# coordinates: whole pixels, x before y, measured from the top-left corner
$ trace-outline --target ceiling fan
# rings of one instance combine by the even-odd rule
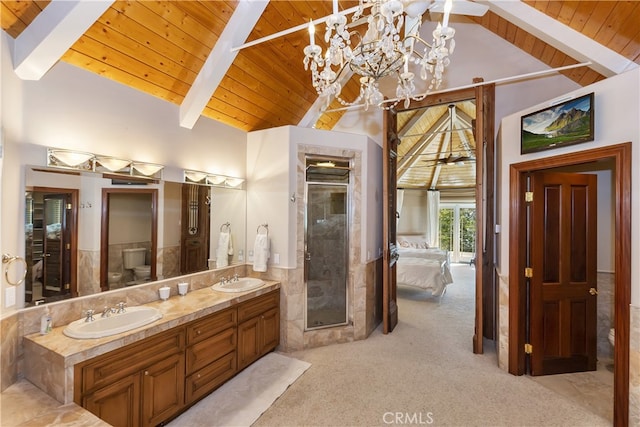
[[[438,159],[429,160],[425,160],[425,162],[430,162],[434,165],[461,165],[467,162],[471,162],[475,161],[475,157],[472,157],[468,155],[455,155],[452,146],[452,141],[450,136],[449,145],[449,152],[446,157],[442,157]],[[455,130],[453,126],[455,115],[455,105],[453,104],[448,105],[449,111],[449,120],[448,131],[451,135]],[[456,151],[459,153],[468,151]]]

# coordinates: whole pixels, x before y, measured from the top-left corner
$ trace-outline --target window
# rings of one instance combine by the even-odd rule
[[[470,262],[475,256],[475,241],[476,219],[476,212],[474,204],[455,204],[441,203],[439,214],[439,230],[440,248],[451,252],[451,262]]]

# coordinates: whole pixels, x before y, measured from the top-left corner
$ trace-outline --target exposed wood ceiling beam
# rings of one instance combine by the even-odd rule
[[[238,54],[238,50],[233,51],[231,49],[244,43],[268,4],[268,1],[240,0],[238,5],[200,71],[180,106],[180,126],[191,130]]]
[[[13,42],[13,63],[15,72],[20,79],[27,80],[39,80],[62,56],[95,22],[111,5],[114,1],[85,1],[53,0]]]
[[[489,4],[491,11],[520,27],[536,37],[568,55],[580,61],[590,61],[592,68],[608,78],[639,66],[621,55],[578,32],[532,7],[520,1],[504,1],[490,0],[479,2]]]
[[[442,131],[448,128],[448,117],[443,114],[438,119],[412,147],[406,152],[398,163],[397,168],[397,173],[398,179],[401,179],[408,170],[418,161],[420,156],[418,154],[425,151],[442,133]]]

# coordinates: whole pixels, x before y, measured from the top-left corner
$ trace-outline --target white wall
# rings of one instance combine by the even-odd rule
[[[293,168],[291,163],[296,161],[290,142],[290,127],[280,127],[263,131],[249,132],[247,138],[247,252],[253,251],[258,226],[268,223],[269,235],[271,243],[270,251],[272,264],[274,253],[281,256],[279,266],[286,268],[295,268],[295,243],[291,242],[289,236],[292,232],[295,237],[295,229],[296,217],[293,211],[296,205],[289,200],[296,187],[290,183],[290,174],[292,170],[295,175],[295,162]],[[249,256],[246,261],[251,262]]]
[[[496,221],[501,225],[500,246],[502,250],[499,255],[498,262],[501,276],[508,277],[509,257],[509,170],[510,164],[553,156],[632,141],[632,165],[640,165],[640,129],[637,125],[640,121],[640,70],[636,69],[569,93],[576,96],[595,92],[594,106],[595,116],[595,141],[547,151],[522,155],[520,153],[520,116],[536,111],[549,105],[549,103],[538,104],[504,118],[502,122],[502,141],[501,145],[502,159],[499,184],[501,188],[500,203]],[[640,186],[640,168],[632,166],[631,226],[631,252],[632,260],[637,260],[640,249],[640,194],[637,190]],[[631,270],[631,304],[636,305],[640,304],[640,264],[632,261]]]
[[[39,81],[22,81],[14,75],[8,45],[9,35],[1,33],[1,114],[3,139],[2,202],[1,253],[24,254],[24,204],[25,164],[45,165],[46,159],[44,147],[75,149],[166,165],[164,179],[182,181],[181,169],[192,169],[231,176],[246,177],[246,133],[202,116],[191,130],[179,127],[179,107],[97,75],[61,62],[57,64]],[[5,302],[0,299],[0,313],[4,314],[14,310],[15,306],[5,307]],[[7,285],[3,276],[0,298],[4,298]],[[92,242],[99,242],[99,236],[86,236]],[[18,296],[24,289],[18,289]]]
[[[286,126],[277,128],[249,133],[247,137],[247,249],[252,250],[257,227],[261,224],[268,223],[271,242],[271,265],[275,254],[280,254],[279,268],[296,268],[297,216],[296,204],[290,200],[294,194],[297,200],[305,194],[297,194],[297,145],[302,144],[362,151],[362,180],[367,179],[367,185],[364,185],[361,203],[362,213],[362,233],[361,242],[363,262],[373,260],[382,252],[382,210],[381,149],[375,142],[365,136],[331,131]]]

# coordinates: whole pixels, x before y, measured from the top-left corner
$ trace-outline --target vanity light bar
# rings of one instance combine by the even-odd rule
[[[235,188],[241,188],[243,183],[245,180],[242,178],[231,177],[227,176],[192,170],[187,170],[185,169],[183,174],[185,183],[193,183],[218,187]]]
[[[47,166],[52,167],[83,171],[88,171],[100,173],[105,172],[118,175],[129,176],[135,176],[154,179],[161,179],[161,173],[164,168],[163,165],[113,157],[85,152],[63,149],[47,148]]]

